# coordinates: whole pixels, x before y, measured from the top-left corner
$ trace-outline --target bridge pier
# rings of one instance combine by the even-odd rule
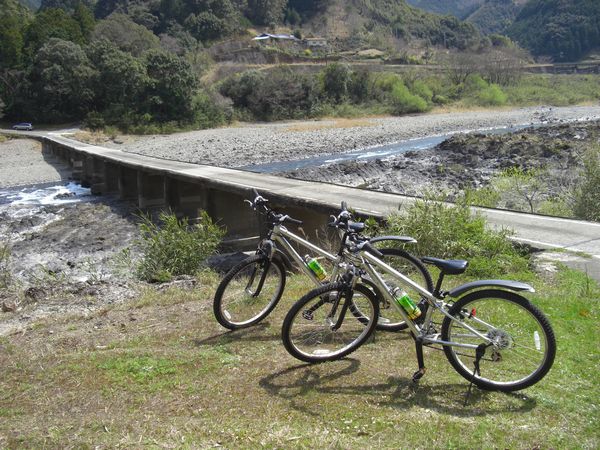
[[[137,171],[137,178],[138,202],[139,209],[163,208],[167,205],[166,198],[166,177],[161,174],[152,174],[147,172]]]
[[[94,158],[92,162],[91,185],[91,194],[96,195],[106,194],[106,190],[105,163],[102,159]]]
[[[74,180],[83,184],[84,164],[84,157],[79,157],[75,154],[71,154],[69,158],[69,163],[72,168],[72,176]]]
[[[93,183],[94,165],[94,156],[88,156],[83,159],[82,164],[81,185],[86,188],[91,188]]]
[[[138,199],[137,171],[128,167],[123,166],[119,166],[118,171],[118,186],[119,198],[123,200],[127,200]]]
[[[105,161],[103,169],[104,189],[103,194],[114,194],[119,192],[119,166],[109,162]]]
[[[199,209],[206,210],[208,202],[208,195],[206,187],[199,183],[193,183],[174,178],[168,178],[166,182],[166,203],[168,207],[175,211],[178,216],[193,219],[199,218]]]

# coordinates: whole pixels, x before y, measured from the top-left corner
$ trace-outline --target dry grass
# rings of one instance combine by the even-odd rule
[[[306,122],[290,125],[283,130],[286,132],[304,132],[321,130],[326,129],[347,128],[368,127],[372,127],[378,124],[372,120],[364,119],[349,119],[339,118],[337,119],[326,119],[322,121]]]
[[[417,387],[409,379],[416,366],[413,344],[407,334],[376,334],[374,341],[343,361],[313,366],[300,363],[287,354],[280,343],[280,328],[283,316],[293,300],[306,289],[304,277],[291,278],[286,298],[262,325],[230,333],[218,326],[212,315],[213,280],[205,277],[195,292],[173,289],[160,293],[150,290],[134,304],[110,308],[92,317],[44,322],[24,333],[0,339],[0,448],[115,448],[119,447],[188,448],[399,448],[535,448],[594,447],[598,445],[595,373],[592,368],[597,360],[598,348],[587,347],[590,357],[581,362],[564,363],[569,358],[564,349],[572,344],[559,334],[558,364],[544,381],[524,392],[511,395],[475,390],[467,406],[463,405],[467,383],[450,369],[442,353],[431,350],[425,356],[430,371]],[[597,326],[597,307],[593,307],[584,324]]]

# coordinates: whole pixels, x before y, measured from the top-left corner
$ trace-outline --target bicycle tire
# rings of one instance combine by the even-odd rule
[[[296,358],[304,362],[315,363],[337,360],[351,353],[361,346],[370,336],[375,329],[376,320],[379,310],[379,304],[372,290],[358,283],[352,291],[352,296],[346,308],[350,309],[359,304],[363,312],[370,311],[367,315],[360,316],[369,320],[362,320],[347,310],[340,328],[334,331],[331,326],[339,316],[328,320],[328,314],[332,310],[326,305],[332,305],[331,299],[347,288],[344,283],[332,283],[312,290],[296,302],[287,314],[282,327],[282,340],[287,351]],[[343,303],[348,299],[342,299],[336,312],[341,314]],[[311,350],[311,346],[317,347]]]
[[[453,317],[458,317],[485,336],[494,339],[495,345],[486,349],[485,355],[480,362],[481,374],[473,376],[475,356],[475,350],[449,346],[444,346],[445,355],[452,366],[460,375],[483,389],[509,392],[524,389],[540,381],[549,371],[554,361],[556,350],[555,336],[549,321],[540,310],[525,298],[513,292],[492,289],[472,292],[459,299],[448,311]],[[441,335],[443,341],[468,343],[478,345],[484,341],[462,326],[460,322],[445,317],[442,326]]]
[[[231,330],[239,329],[255,325],[269,315],[279,301],[285,288],[286,278],[285,266],[277,259],[270,260],[263,255],[253,255],[238,264],[228,272],[220,283],[216,291],[213,302],[213,311],[216,319],[222,326]],[[258,287],[266,266],[268,271],[258,296],[255,291]]]
[[[432,293],[434,289],[434,286],[432,278],[428,270],[420,260],[408,252],[401,249],[391,248],[380,248],[378,249],[383,255],[382,261],[391,266]],[[375,292],[380,304],[380,312],[377,325],[378,330],[394,332],[403,330],[408,327],[402,316],[395,305],[390,304],[380,292]],[[421,301],[424,297],[417,291],[405,285],[401,286],[415,303],[420,305],[423,318],[429,303]],[[380,273],[383,277],[386,281],[386,274]],[[395,285],[394,280],[387,284]]]

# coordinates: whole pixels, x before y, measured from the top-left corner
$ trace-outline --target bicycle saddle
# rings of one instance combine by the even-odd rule
[[[468,265],[468,261],[464,260],[445,260],[432,257],[424,257],[420,259],[425,263],[434,265],[440,269],[443,274],[452,275],[459,274],[463,273],[466,269]]]

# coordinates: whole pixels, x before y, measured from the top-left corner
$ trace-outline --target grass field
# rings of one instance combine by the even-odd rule
[[[114,306],[87,317],[72,317],[40,323],[23,333],[0,338],[0,448],[297,448],[597,448],[600,444],[598,427],[600,391],[598,376],[600,365],[598,287],[581,273],[562,269],[555,277],[534,283],[538,293],[530,298],[548,314],[557,335],[558,349],[555,364],[548,376],[535,386],[512,395],[474,390],[467,405],[463,404],[468,383],[451,369],[442,352],[426,350],[427,374],[416,387],[409,379],[417,366],[412,340],[404,333],[377,333],[373,341],[342,361],[313,366],[300,363],[285,352],[279,337],[282,318],[292,301],[306,290],[306,279],[293,275],[283,302],[263,324],[237,332],[225,332],[212,316],[212,297],[218,278],[212,274],[203,274],[195,291],[148,289],[135,303]]]

